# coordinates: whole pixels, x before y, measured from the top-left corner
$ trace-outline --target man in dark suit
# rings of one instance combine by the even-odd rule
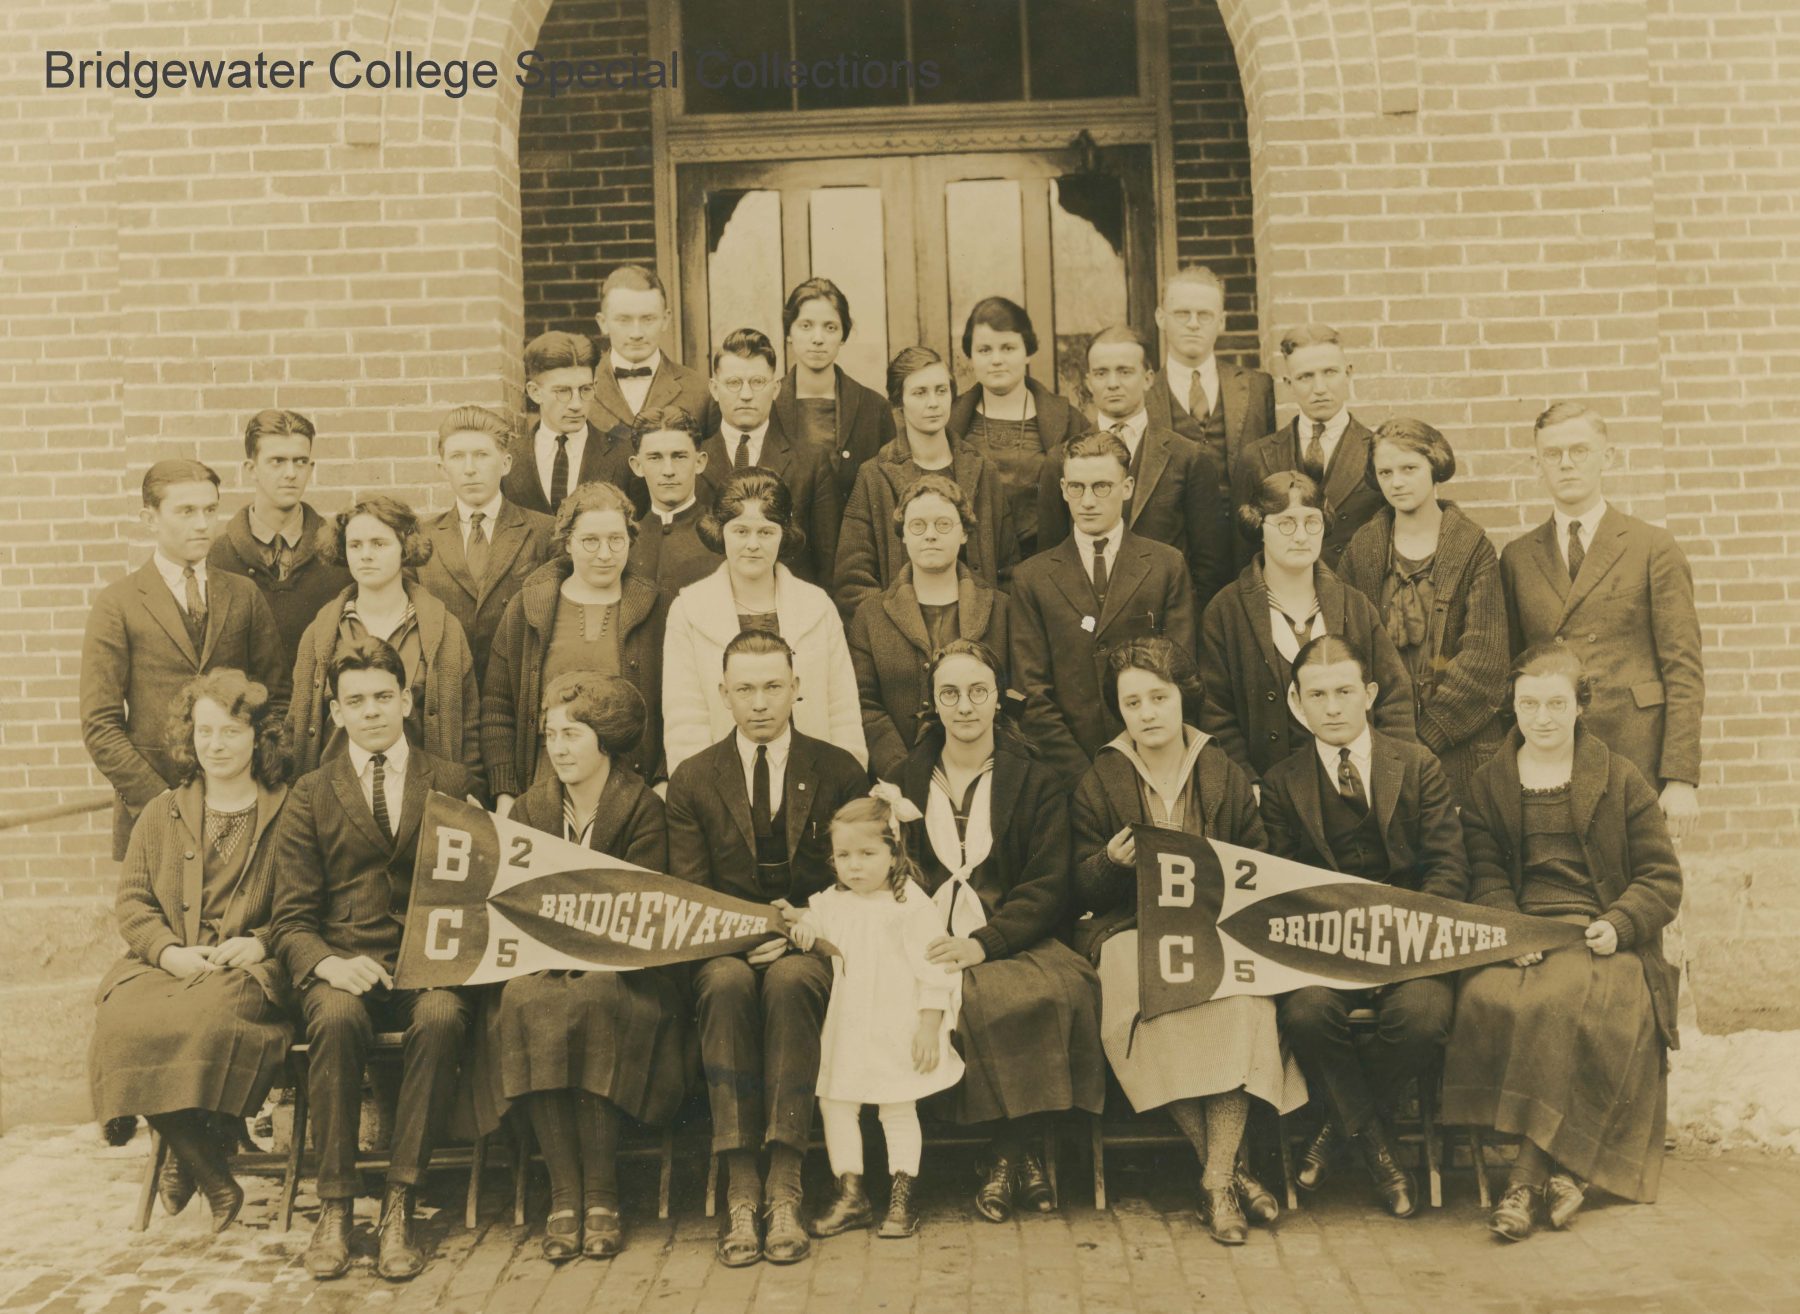
[[[1280,344],[1286,381],[1301,410],[1294,421],[1246,448],[1232,471],[1234,507],[1249,502],[1267,475],[1292,469],[1308,474],[1324,491],[1326,525],[1321,560],[1334,571],[1352,535],[1386,504],[1368,471],[1372,433],[1348,411],[1352,371],[1334,328],[1311,324],[1284,331]],[[1235,538],[1237,571],[1248,564],[1256,549],[1240,536]]]
[[[699,423],[703,435],[718,422],[718,411],[711,398],[706,375],[668,357],[659,347],[671,324],[668,296],[661,280],[650,268],[627,264],[614,269],[602,284],[596,322],[607,348],[596,377],[593,395],[586,407],[591,425],[607,436],[613,448],[628,455],[630,434],[635,418],[645,411],[680,406]],[[630,494],[637,514],[645,514],[649,505],[642,480],[634,477],[618,485]]]
[[[1367,715],[1377,693],[1361,653],[1337,635],[1324,635],[1305,644],[1295,658],[1288,698],[1290,709],[1312,731],[1313,743],[1276,764],[1262,778],[1261,808],[1271,854],[1460,902],[1467,895],[1468,873],[1459,820],[1447,780],[1430,750],[1371,730]],[[1430,976],[1359,992],[1309,985],[1279,1001],[1280,1029],[1327,1108],[1324,1124],[1305,1152],[1296,1180],[1306,1190],[1319,1188],[1345,1138],[1354,1144],[1385,1206],[1395,1217],[1409,1217],[1418,1209],[1415,1182],[1395,1161],[1381,1109],[1427,1069],[1448,1038],[1454,995],[1450,976]],[[1348,1013],[1364,1006],[1377,1012],[1377,1033],[1359,1052],[1348,1026]]]
[[[315,470],[313,455],[316,430],[308,418],[292,410],[266,409],[252,416],[245,428],[243,473],[252,490],[252,501],[235,514],[209,550],[208,566],[250,579],[261,591],[275,617],[284,648],[283,670],[293,670],[301,636],[322,608],[352,581],[348,568],[327,561],[317,550],[322,517],[303,500]]]
[[[451,989],[397,990],[392,980],[409,898],[422,811],[431,790],[473,800],[477,785],[465,768],[410,747],[402,729],[412,703],[399,654],[379,639],[366,638],[339,644],[329,672],[331,718],[346,733],[346,746],[294,784],[276,827],[278,876],[270,936],[301,998],[309,1047],[308,1090],[319,1163],[316,1187],[322,1210],[303,1263],[315,1279],[338,1278],[349,1266],[353,1200],[359,1185],[356,1158],[364,1069],[372,1036],[379,1031],[403,1030],[402,1073],[381,1216],[377,1272],[391,1281],[415,1277],[425,1262],[412,1237],[413,1190],[429,1164],[435,1132],[448,1112],[464,1038],[468,1005]]]
[[[723,416],[720,425],[705,441],[704,500],[710,505],[732,471],[756,465],[776,473],[790,489],[797,518],[807,541],[798,553],[783,560],[799,577],[828,589],[832,583],[841,515],[836,483],[825,452],[784,431],[772,419],[772,407],[779,379],[775,349],[769,339],[756,329],[742,328],[728,333],[713,357],[712,392]]]
[[[791,729],[791,709],[799,690],[789,647],[781,638],[763,631],[744,631],[726,646],[720,688],[736,723],[734,733],[677,766],[667,791],[670,859],[673,874],[744,898],[799,906],[833,883],[829,822],[836,809],[868,789],[866,772],[846,751]],[[774,940],[741,957],[713,958],[694,973],[701,1051],[711,1102],[714,1151],[726,1157],[729,1224],[717,1247],[720,1262],[738,1267],[763,1258],[786,1264],[804,1258],[811,1246],[800,1220],[802,1159],[811,1128],[823,1019],[830,992],[831,968],[823,958],[788,952],[787,940]],[[766,1144],[771,1152],[766,1186],[759,1171],[759,1152]],[[759,1207],[767,1225],[759,1236]]]
[[[155,550],[147,565],[101,590],[88,617],[82,648],[79,700],[83,740],[95,764],[114,789],[113,857],[122,861],[134,821],[145,804],[176,782],[176,769],[167,747],[168,715],[182,686],[199,673],[235,667],[266,686],[278,707],[286,705],[291,671],[274,614],[259,589],[246,577],[207,569],[216,529],[220,480],[211,468],[192,460],[165,460],[152,465],[143,478],[141,520],[154,536]]]
[[[1701,720],[1705,693],[1700,629],[1689,562],[1671,534],[1606,504],[1602,478],[1615,459],[1603,417],[1582,402],[1559,402],[1537,417],[1534,440],[1537,464],[1554,501],[1551,520],[1505,546],[1500,559],[1514,654],[1543,641],[1567,642],[1575,649],[1594,685],[1593,701],[1583,714],[1583,723],[1615,752],[1629,759],[1660,794],[1661,807],[1674,838],[1687,836],[1697,818]]]
[[[1061,486],[1074,525],[1068,537],[1015,568],[1009,608],[1011,678],[1025,696],[1024,725],[1042,757],[1071,784],[1085,772],[1096,752],[1123,728],[1100,696],[1106,652],[1122,640],[1162,635],[1192,655],[1196,646],[1195,612],[1187,564],[1175,549],[1127,530],[1122,513],[1134,492],[1126,444],[1108,432],[1088,432],[1070,439],[1064,446]]]
[[[1171,429],[1203,446],[1221,478],[1220,497],[1229,504],[1229,472],[1247,446],[1276,429],[1273,379],[1265,372],[1217,361],[1215,345],[1225,323],[1225,295],[1221,280],[1205,266],[1192,265],[1176,270],[1165,283],[1155,318],[1165,351],[1162,366],[1150,384],[1145,401],[1153,427]]]
[[[1197,611],[1229,580],[1230,548],[1225,536],[1227,501],[1220,474],[1205,449],[1152,422],[1145,405],[1146,389],[1153,377],[1148,341],[1132,327],[1116,326],[1101,330],[1089,341],[1087,384],[1097,408],[1096,427],[1120,439],[1130,452],[1133,492],[1125,505],[1125,522],[1131,533],[1172,546],[1185,555],[1193,585]],[[1038,518],[1040,542],[1059,543],[1068,535],[1071,517],[1061,488],[1062,458],[1058,452],[1047,460],[1040,481]]]
[[[653,582],[670,599],[684,587],[713,572],[724,560],[698,539],[697,526],[706,509],[697,494],[698,480],[707,463],[697,420],[678,406],[641,411],[633,426],[631,468],[647,487],[649,509],[638,520],[627,568]]]
[[[511,467],[501,484],[508,501],[539,514],[553,515],[564,497],[579,484],[604,480],[625,489],[630,481],[628,435],[612,434],[590,422],[587,413],[595,388],[595,348],[588,338],[554,330],[540,335],[527,344],[524,357],[527,397],[537,408],[537,422],[524,437],[513,440]]]
[[[506,606],[526,578],[550,557],[553,517],[524,509],[504,497],[503,483],[512,466],[508,428],[503,418],[479,406],[467,405],[452,409],[439,426],[439,464],[455,498],[453,508],[424,521],[421,526],[432,546],[431,556],[418,571],[419,582],[444,604],[468,637],[478,684],[485,676],[490,645]]]

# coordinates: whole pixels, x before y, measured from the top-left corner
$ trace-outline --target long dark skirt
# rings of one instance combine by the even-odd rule
[[[1579,945],[1550,952],[1540,964],[1523,969],[1505,963],[1475,970],[1464,977],[1446,1055],[1442,1115],[1444,1123],[1483,1126],[1529,1139],[1564,1169],[1623,1199],[1648,1202],[1655,1199],[1662,1163],[1666,1121],[1665,1055],[1639,957],[1628,950],[1601,958]]]
[[[97,1119],[201,1109],[244,1118],[258,1111],[282,1068],[294,1035],[291,1026],[254,974],[244,970],[219,970],[180,980],[160,970],[139,966],[139,970],[102,985],[89,1061],[93,1105]]]
[[[1105,1061],[1100,1035],[1101,993],[1099,979],[1088,961],[1053,939],[1009,957],[981,964],[963,973],[961,1006],[952,1040],[967,1066],[962,1083],[929,1102],[932,1111],[959,1124],[983,1123],[1075,1108],[1097,1113],[1104,1107]]]
[[[488,992],[481,1006],[472,1073],[477,1126],[485,1133],[497,1126],[512,1101],[540,1090],[579,1089],[604,1098],[641,1123],[661,1124],[673,1117],[684,1095],[685,1019],[692,1010],[680,970],[648,969],[629,972],[547,972],[517,977]]]

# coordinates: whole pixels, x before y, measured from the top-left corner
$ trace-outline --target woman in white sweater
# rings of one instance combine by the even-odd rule
[[[804,543],[788,488],[774,472],[754,466],[732,472],[696,530],[704,546],[725,556],[725,565],[679,592],[668,613],[662,678],[666,771],[727,735],[735,725],[721,693],[724,648],[743,629],[763,629],[780,635],[792,648],[800,688],[792,723],[802,733],[845,749],[866,766],[867,758],[856,679],[838,611],[825,591],[794,576],[777,558],[790,555]]]

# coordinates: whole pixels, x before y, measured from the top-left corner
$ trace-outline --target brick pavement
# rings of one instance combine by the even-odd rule
[[[426,1194],[439,1211],[424,1228],[436,1256],[423,1278],[394,1288],[375,1279],[366,1257],[344,1281],[315,1285],[296,1266],[310,1219],[285,1236],[272,1230],[272,1183],[251,1178],[245,1223],[214,1239],[198,1203],[176,1220],[158,1216],[142,1237],[126,1231],[144,1146],[102,1149],[91,1127],[0,1138],[0,1312],[42,1310],[49,1314],[216,1311],[232,1314],[434,1310],[449,1314],[553,1314],[644,1309],[666,1314],[837,1314],[841,1311],[1009,1314],[1177,1314],[1181,1311],[1430,1314],[1618,1311],[1639,1314],[1800,1310],[1799,1161],[1745,1157],[1670,1160],[1658,1206],[1593,1206],[1572,1230],[1508,1248],[1487,1237],[1467,1171],[1448,1177],[1446,1208],[1402,1224],[1370,1209],[1352,1180],[1233,1251],[1214,1245],[1197,1225],[1190,1206],[1190,1172],[1181,1158],[1140,1152],[1109,1157],[1113,1208],[1096,1213],[1074,1164],[1065,1185],[1076,1196],[1062,1214],[999,1227],[979,1221],[967,1206],[967,1158],[928,1153],[924,1186],[926,1225],[916,1239],[887,1243],[861,1234],[818,1243],[813,1260],[790,1268],[721,1269],[710,1258],[715,1225],[701,1216],[698,1165],[679,1166],[673,1221],[655,1222],[652,1170],[642,1164],[625,1167],[631,1225],[628,1250],[608,1265],[580,1261],[557,1270],[537,1257],[537,1227],[513,1228],[499,1173],[474,1233],[461,1227],[460,1175],[440,1174]],[[541,1187],[531,1198],[534,1220],[542,1211]]]

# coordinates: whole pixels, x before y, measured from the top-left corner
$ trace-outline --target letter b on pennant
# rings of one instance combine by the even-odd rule
[[[1161,878],[1161,890],[1158,902],[1162,908],[1185,908],[1193,906],[1195,898],[1195,866],[1191,859],[1179,854],[1164,852],[1157,854],[1158,866]]]
[[[432,875],[433,879],[449,881],[465,881],[469,873],[469,861],[472,844],[470,832],[441,825],[438,831],[438,842],[436,860]]]

